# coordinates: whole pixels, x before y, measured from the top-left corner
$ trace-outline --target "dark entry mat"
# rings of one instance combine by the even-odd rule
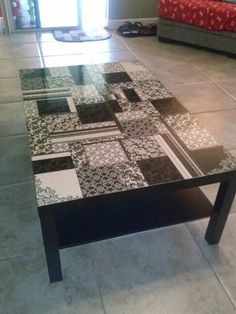
[[[111,37],[111,33],[107,30],[106,29],[102,29],[90,31],[84,32],[86,31],[80,30],[75,29],[73,30],[58,30],[52,31],[52,33],[55,39],[59,41],[68,42],[75,42],[94,41],[104,40]]]

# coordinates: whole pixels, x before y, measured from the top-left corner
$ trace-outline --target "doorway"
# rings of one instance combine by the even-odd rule
[[[0,34],[4,33],[5,29],[4,31],[4,19],[3,10],[0,2]]]
[[[108,0],[60,0],[62,1],[54,0],[2,0],[5,8],[8,13],[7,16],[10,20],[9,25],[11,25],[12,31],[16,30],[33,29],[79,28],[85,30],[103,28],[107,26],[108,14]]]
[[[100,29],[101,29],[107,26],[108,20],[108,0],[80,0],[81,2],[81,25],[83,30]]]
[[[79,26],[80,22],[78,5],[78,0],[66,0],[62,1],[54,0],[37,0],[38,4],[40,24],[41,28],[46,28],[69,27],[75,27]]]
[[[0,35],[5,33],[9,33],[10,26],[9,25],[8,20],[9,22],[8,15],[8,10],[7,12],[6,7],[4,1],[5,0],[0,0]]]

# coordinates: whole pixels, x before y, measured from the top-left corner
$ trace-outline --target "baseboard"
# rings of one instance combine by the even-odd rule
[[[140,22],[145,25],[155,23],[153,24],[157,24],[158,18],[159,17],[154,17],[156,18],[144,18],[128,19],[110,20],[108,20],[108,29],[111,30],[116,30],[119,26],[123,24],[127,21],[132,22],[130,23]]]

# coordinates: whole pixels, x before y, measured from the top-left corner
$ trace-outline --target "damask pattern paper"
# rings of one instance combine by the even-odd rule
[[[140,63],[141,62],[122,62],[37,69],[28,69],[20,71],[28,133],[32,159],[38,206],[50,205],[64,202],[72,202],[79,199],[124,191],[189,179],[191,178],[236,170],[236,161],[210,134],[164,86],[158,79]]]

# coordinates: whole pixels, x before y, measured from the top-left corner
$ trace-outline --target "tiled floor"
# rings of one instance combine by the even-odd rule
[[[207,219],[191,223],[150,231],[61,251],[64,281],[53,284],[49,284],[32,179],[32,174],[18,72],[18,68],[33,68],[77,64],[85,64],[140,59],[210,131],[221,142],[236,156],[236,61],[221,55],[176,45],[159,43],[155,37],[122,39],[113,34],[111,39],[102,42],[84,43],[61,43],[55,41],[50,33],[42,34],[21,34],[0,38],[0,214],[0,313],[9,314],[69,313],[94,314],[143,314],[236,313],[236,201],[235,201],[220,244],[216,246],[209,246],[204,239]],[[212,202],[218,186],[214,185],[203,189]]]

